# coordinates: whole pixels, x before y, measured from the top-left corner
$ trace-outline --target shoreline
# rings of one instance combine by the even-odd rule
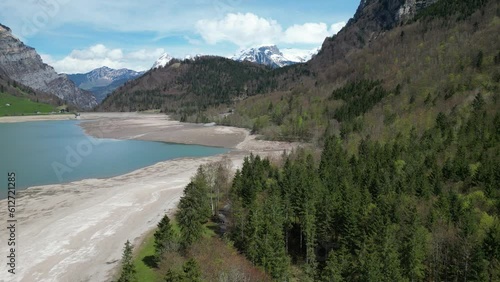
[[[15,116],[4,116],[0,117],[0,123],[14,123],[25,122],[44,121],[48,121],[69,120],[78,120],[76,119],[75,119],[73,114],[54,114],[52,115],[37,115]]]
[[[212,126],[208,127],[171,121],[164,115],[110,113],[106,114],[98,113],[90,115],[82,114],[84,122],[80,123],[87,134],[95,137],[157,141],[188,140],[187,144],[208,145],[220,142],[232,150],[226,153],[208,157],[195,158],[189,157],[164,161],[115,177],[100,179],[87,179],[69,183],[31,187],[18,193],[16,217],[18,226],[16,257],[20,260],[14,276],[7,276],[7,271],[0,272],[0,281],[107,281],[113,278],[119,265],[124,242],[128,239],[137,247],[144,235],[154,229],[164,213],[171,213],[175,209],[184,189],[200,165],[220,160],[228,156],[234,169],[241,167],[244,157],[252,153],[264,156],[280,156],[284,150],[292,150],[297,144],[256,140],[246,129]],[[2,248],[0,262],[6,265],[6,248]],[[0,217],[7,218],[7,208],[0,210]],[[7,237],[7,230],[3,227],[0,231],[0,237]],[[7,200],[0,200],[0,206],[7,206]]]

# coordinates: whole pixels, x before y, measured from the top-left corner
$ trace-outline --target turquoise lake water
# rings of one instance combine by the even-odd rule
[[[192,145],[173,144],[158,142],[131,140],[96,139],[86,135],[78,125],[79,121],[43,121],[39,122],[9,123],[0,123],[0,199],[5,198],[7,193],[8,172],[16,172],[16,187],[18,191],[33,186],[61,183],[65,183],[88,178],[106,178],[123,174],[166,160],[183,157],[198,157],[209,156],[227,152],[227,149]]]

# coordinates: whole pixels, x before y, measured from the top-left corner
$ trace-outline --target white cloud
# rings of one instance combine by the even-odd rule
[[[203,18],[206,14],[220,16],[235,9],[238,3],[229,4],[224,9],[220,9],[217,1],[198,1],[188,4],[184,1],[175,0],[171,1],[157,0],[140,1],[132,0],[109,1],[95,0],[78,1],[64,0],[1,0],[0,5],[0,18],[3,24],[7,24],[13,29],[15,34],[23,39],[30,38],[38,33],[64,26],[84,26],[101,30],[125,32],[141,32],[148,31],[163,35],[173,34],[192,31],[197,20]]]
[[[49,55],[41,55],[44,62],[54,67],[57,72],[70,74],[75,73],[85,73],[97,68],[104,66],[117,69],[122,68],[127,68],[139,71],[146,70],[150,68],[154,61],[160,57],[165,51],[163,48],[151,49],[141,49],[125,53],[120,49],[111,49],[102,44],[97,44],[86,49],[80,50],[74,50],[67,56],[58,60]]]
[[[326,23],[306,23],[302,25],[294,25],[290,27],[285,31],[283,40],[288,43],[301,43],[316,44],[322,42],[326,37],[330,35]]]
[[[215,44],[224,41],[229,41],[241,46],[259,44],[259,43],[272,41],[282,33],[282,27],[274,20],[268,20],[257,16],[251,13],[241,14],[243,13],[233,14],[231,13],[226,15],[224,19],[218,21],[216,20],[199,20],[196,25],[197,30],[205,41],[210,44]]]
[[[284,30],[278,22],[272,19],[266,19],[251,13],[244,14],[240,13],[235,14],[230,13],[220,20],[199,20],[196,25],[197,31],[206,42],[210,44],[215,44],[226,41],[234,43],[241,47],[245,47],[263,44],[268,42],[283,43],[306,44],[319,44],[323,42],[325,38],[337,33],[345,24],[345,22],[334,23],[330,27],[325,23],[307,23],[300,25],[293,25]]]
[[[341,22],[335,23],[331,25],[330,30],[330,34],[331,32],[330,36],[331,36],[338,33],[346,24],[347,23],[343,21]]]

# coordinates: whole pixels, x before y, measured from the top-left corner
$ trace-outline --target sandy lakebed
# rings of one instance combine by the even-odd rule
[[[1,281],[109,281],[117,273],[124,242],[128,239],[136,245],[141,243],[143,236],[153,229],[165,213],[172,213],[182,195],[183,190],[200,165],[219,160],[226,156],[230,159],[235,169],[241,167],[244,157],[252,153],[264,156],[277,156],[298,146],[298,144],[257,140],[244,129],[230,127],[189,124],[169,120],[167,116],[158,114],[118,113],[81,113],[81,125],[86,133],[95,137],[122,139],[133,139],[224,147],[233,149],[226,154],[200,158],[184,158],[166,161],[119,176],[106,179],[88,179],[70,183],[34,187],[18,192],[16,196],[16,225],[15,229],[16,243],[15,249],[16,263],[14,276],[8,272],[9,239],[7,200],[0,200],[0,217],[4,226],[0,229]],[[0,122],[13,122],[74,119],[74,116],[62,115],[36,117],[10,117],[0,118]]]

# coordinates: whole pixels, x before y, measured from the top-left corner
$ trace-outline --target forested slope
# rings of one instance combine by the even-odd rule
[[[223,189],[217,203],[226,217],[224,239],[234,246],[253,263],[263,269],[277,281],[500,281],[500,102],[500,0],[441,0],[422,9],[413,17],[383,28],[379,25],[370,32],[370,40],[360,44],[364,37],[357,38],[356,18],[350,23],[352,34],[343,33],[325,41],[323,51],[309,63],[269,73],[271,91],[263,94],[248,95],[227,105],[216,105],[206,110],[182,115],[187,120],[214,120],[220,123],[249,127],[270,139],[301,140],[311,141],[320,148],[301,149],[278,160],[263,159],[258,156],[249,156],[231,182],[230,189]],[[181,245],[188,250],[199,242],[204,224],[211,219],[215,220],[214,196],[218,186],[216,178],[202,168],[185,191],[177,216],[181,232]],[[392,5],[403,1],[362,1],[357,20],[364,19],[362,11],[398,11]],[[355,41],[339,47],[344,56],[336,56],[337,48],[331,44],[345,36]],[[222,116],[229,106],[235,110]]]
[[[479,94],[474,100],[470,116],[464,119],[451,115],[440,114],[432,128],[419,135],[413,130],[409,136],[399,135],[393,140],[384,143],[363,139],[356,155],[348,153],[339,138],[333,137],[326,140],[318,166],[313,154],[301,150],[287,158],[282,166],[275,166],[257,157],[249,157],[233,181],[231,193],[232,221],[231,237],[239,248],[253,262],[264,267],[276,279],[282,281],[294,277],[302,281],[312,280],[331,281],[498,281],[500,277],[500,172],[500,115],[484,108],[487,102],[499,107],[498,101],[484,100]],[[290,272],[290,265],[298,265],[304,271],[297,276]]]
[[[275,91],[264,95],[258,95],[236,103],[234,114],[223,119],[218,116],[223,107],[203,112],[208,118],[224,124],[249,127],[271,139],[320,141],[325,134],[338,134],[348,138],[355,144],[368,135],[375,139],[384,140],[394,138],[399,132],[408,133],[413,126],[420,133],[431,126],[439,113],[463,112],[478,92],[487,98],[498,94],[500,82],[500,10],[498,1],[492,0],[464,19],[462,14],[430,17],[430,13],[423,19],[400,26],[384,32],[362,49],[356,49],[329,65],[321,53],[306,66],[315,75],[302,77],[301,83],[290,90]],[[384,92],[383,97],[378,96],[381,92],[364,93],[361,97],[355,92],[363,89],[355,86],[378,81],[377,89]],[[336,94],[337,91],[355,91],[345,95],[345,99]],[[341,114],[348,114],[350,119],[338,119]],[[338,111],[355,110],[349,114]]]

